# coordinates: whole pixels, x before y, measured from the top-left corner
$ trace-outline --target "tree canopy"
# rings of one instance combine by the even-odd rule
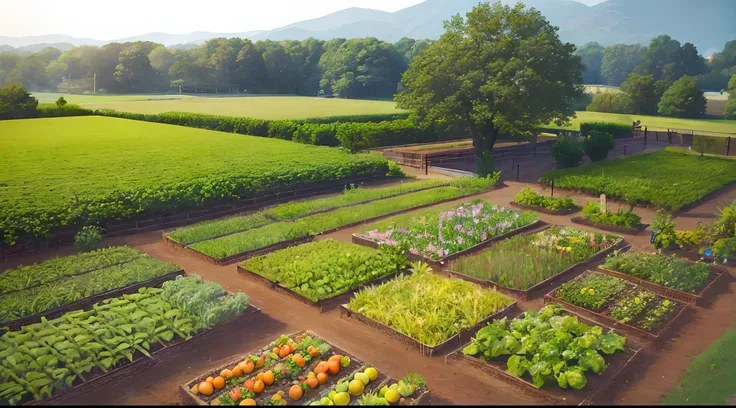
[[[501,135],[520,136],[534,134],[539,126],[552,122],[563,125],[574,115],[573,104],[583,93],[582,78],[583,65],[580,58],[574,55],[575,45],[560,42],[555,28],[535,9],[528,9],[520,3],[513,7],[495,3],[482,3],[474,7],[464,19],[458,15],[445,23],[445,34],[412,61],[402,80],[404,91],[395,96],[400,108],[412,110],[414,120],[427,127],[437,127],[473,138],[479,175],[488,174],[492,168],[490,154],[496,141]]]
[[[684,76],[674,82],[670,88],[665,91],[658,105],[658,110],[661,115],[686,118],[691,117],[698,117],[704,115],[706,108],[706,99],[702,91],[697,86],[697,79],[693,76]]]

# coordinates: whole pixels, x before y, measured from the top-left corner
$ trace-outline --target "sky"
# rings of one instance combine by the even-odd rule
[[[421,0],[196,0],[0,0],[0,35],[16,37],[51,34],[60,34],[100,40],[112,40],[154,32],[164,32],[172,34],[187,34],[194,31],[210,31],[222,33],[231,33],[272,29],[308,19],[315,18],[350,7],[361,7],[393,12],[423,2]]]

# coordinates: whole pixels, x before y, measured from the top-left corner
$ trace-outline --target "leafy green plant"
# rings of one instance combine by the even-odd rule
[[[613,354],[624,349],[626,338],[612,333],[604,334],[601,326],[589,326],[579,321],[577,317],[562,314],[563,310],[559,305],[550,304],[537,311],[533,309],[507,323],[507,318],[496,320],[480,330],[467,346],[462,350],[464,354],[486,361],[503,356],[507,356],[507,371],[520,378],[528,374],[538,389],[549,383],[555,383],[562,388],[583,389],[587,383],[585,373],[590,372],[600,375],[604,373],[608,367],[603,356]]]
[[[731,238],[724,238],[716,241],[713,247],[713,253],[716,258],[717,259],[725,263],[729,258],[732,260],[736,258],[736,236]]]
[[[83,251],[89,251],[97,248],[101,243],[103,239],[102,234],[102,229],[97,226],[85,226],[75,235],[75,239],[74,243],[75,247]]]
[[[630,275],[640,279],[652,282],[662,286],[687,292],[694,293],[703,288],[710,276],[710,270],[707,264],[701,263],[691,264],[682,259],[673,256],[669,257],[660,254],[641,252],[628,252],[621,254],[615,253],[608,257],[602,266],[607,269]]]
[[[462,330],[473,326],[482,320],[513,303],[512,299],[500,293],[482,288],[478,285],[458,279],[447,279],[431,273],[431,269],[417,265],[414,272],[410,275],[401,276],[379,286],[371,286],[357,293],[348,304],[348,309],[362,314],[394,329],[429,346],[438,345]]]
[[[596,202],[588,202],[583,208],[583,217],[594,223],[628,227],[629,228],[635,227],[641,223],[641,217],[633,213],[631,209],[627,210],[620,208],[615,212],[608,211],[604,213],[600,211],[600,204]]]
[[[613,299],[621,292],[626,289],[626,284],[624,280],[599,273],[591,273],[581,276],[573,280],[562,285],[555,295],[557,298],[572,304],[597,312],[601,310]]]
[[[611,122],[596,121],[598,122],[584,122],[580,123],[580,133],[583,135],[590,135],[594,132],[599,132],[611,134],[615,139],[632,137],[632,132],[633,130],[631,125]]]
[[[533,235],[518,235],[494,244],[490,249],[474,255],[463,257],[451,263],[449,270],[480,279],[492,281],[506,288],[525,290],[563,271],[573,265],[589,258],[598,252],[618,243],[622,239],[615,235],[584,231],[568,227],[561,228],[555,226]]]
[[[567,168],[577,167],[582,160],[584,151],[583,144],[578,138],[572,137],[559,137],[554,144],[552,151],[553,159],[557,166],[564,169]]]
[[[395,261],[391,255],[358,245],[348,244],[333,240],[324,240],[288,248],[262,256],[249,259],[241,264],[246,269],[284,286],[314,301],[332,298],[370,281],[398,271],[402,264]]]
[[[481,200],[474,200],[446,211],[431,209],[414,215],[410,218],[402,217],[377,223],[378,228],[362,232],[361,237],[380,243],[408,249],[410,253],[423,255],[437,260],[471,247],[496,236],[532,223],[538,219],[538,213],[525,211],[521,213]]]
[[[546,196],[535,192],[532,188],[527,187],[520,190],[517,194],[514,200],[515,203],[540,207],[555,211],[579,208],[573,201],[571,197],[567,196],[563,198]]]
[[[615,143],[612,134],[596,130],[591,130],[586,138],[584,138],[583,144],[585,153],[589,157],[591,161],[596,162],[606,159],[610,150],[615,147]]]
[[[676,243],[677,235],[675,229],[675,225],[670,212],[663,209],[658,209],[651,225],[652,230],[655,235],[653,244],[656,249],[662,248],[671,249]]]

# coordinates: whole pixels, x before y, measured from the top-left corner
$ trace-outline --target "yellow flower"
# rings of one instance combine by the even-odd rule
[[[585,293],[587,290],[587,288],[583,288],[580,290],[580,294],[585,294]]]
[[[595,293],[594,289],[590,288],[589,290],[588,288],[588,293],[591,295],[595,295]]]
[[[571,247],[566,247],[565,250],[567,252],[571,252],[572,247],[571,249]]]

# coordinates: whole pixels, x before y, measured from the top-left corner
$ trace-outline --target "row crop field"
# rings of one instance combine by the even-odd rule
[[[300,144],[279,140],[228,134],[218,132],[104,117],[75,117],[10,121],[0,122],[0,160],[4,165],[0,173],[0,231],[6,244],[13,245],[20,236],[26,239],[44,239],[55,228],[194,208],[227,200],[247,198],[279,190],[290,189],[310,183],[364,176],[384,176],[388,170],[387,160],[375,155],[353,155],[336,149]]]
[[[295,214],[306,214],[297,218],[287,219],[283,221],[262,223],[252,218],[247,218],[244,224],[240,218],[234,225],[228,220],[221,230],[219,224],[207,223],[183,231],[199,230],[204,235],[216,234],[210,239],[202,238],[188,245],[190,249],[221,262],[228,262],[238,257],[247,258],[249,253],[262,250],[270,246],[295,240],[306,239],[317,234],[342,228],[351,225],[398,212],[478,193],[487,190],[497,181],[497,177],[484,178],[474,178],[464,177],[444,186],[416,191],[383,199],[374,200],[347,206],[338,206],[334,209],[311,214],[308,212],[313,206],[307,203]],[[223,236],[219,233],[236,224],[244,229]],[[295,213],[288,211],[280,212],[276,206],[275,212],[287,216]],[[339,205],[346,200],[342,197],[336,197],[336,201]],[[330,207],[331,203],[319,206]],[[267,209],[264,214],[271,213]]]
[[[126,247],[112,247],[92,252],[58,258],[36,265],[19,267],[7,270],[0,275],[0,322],[6,322],[48,312],[53,309],[69,305],[87,298],[125,287],[167,277],[173,278],[177,272],[181,273],[181,268],[175,264],[159,261],[139,251]]]
[[[613,160],[605,161],[570,169],[553,170],[542,174],[539,181],[548,185],[554,180],[555,187],[582,191],[596,195],[605,194],[611,198],[617,198],[636,205],[650,205],[675,210],[695,203],[709,194],[736,180],[736,160],[707,156],[703,157],[667,148],[661,151],[630,156]]]
[[[0,402],[15,404],[51,397],[100,378],[107,373],[146,358],[170,345],[184,341],[200,333],[241,316],[249,306],[248,298],[243,294],[227,294],[220,285],[211,282],[199,283],[199,277],[191,276],[164,283],[162,288],[142,288],[136,293],[102,301],[88,311],[79,310],[67,313],[59,318],[25,326],[19,330],[7,332],[0,337],[0,358],[4,363],[0,367]]]
[[[425,380],[420,375],[412,373],[400,380],[393,379],[369,364],[331,344],[310,331],[302,331],[289,335],[283,335],[262,348],[214,370],[206,373],[181,386],[186,402],[190,404],[222,406],[247,405],[313,405],[334,406],[357,405],[400,405],[416,405],[426,401],[429,391]]]

